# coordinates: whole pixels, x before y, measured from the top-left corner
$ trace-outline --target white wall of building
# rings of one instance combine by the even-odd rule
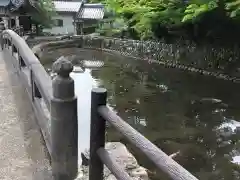
[[[53,34],[75,34],[75,28],[73,22],[74,18],[73,20],[73,15],[71,14],[64,14],[60,15],[57,15],[53,17],[53,20],[59,19],[63,20],[63,26],[61,27],[55,26],[51,28],[45,29],[43,29],[43,32],[45,32]]]

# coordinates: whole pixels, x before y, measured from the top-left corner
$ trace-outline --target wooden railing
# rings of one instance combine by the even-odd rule
[[[145,154],[147,158],[153,162],[158,168],[170,176],[174,180],[197,180],[197,178],[195,177],[161,150],[133,128],[106,106],[107,93],[106,89],[102,88],[97,88],[92,90],[91,98],[91,114],[90,149],[90,157],[89,176],[89,180],[103,180],[103,169],[105,164],[110,171],[114,174],[117,179],[122,180],[131,180],[132,178],[116,162],[111,156],[104,148],[105,142],[105,129],[106,121],[114,128],[119,132],[129,141]]]
[[[1,44],[3,52],[4,60],[10,62],[19,76],[19,80],[25,88],[31,101],[34,112],[36,116],[38,125],[39,125],[51,158],[51,163],[54,180],[72,180],[76,177],[78,170],[78,150],[77,137],[78,133],[77,118],[77,99],[74,92],[74,81],[69,76],[69,75],[73,68],[72,64],[65,59],[59,59],[53,64],[53,68],[58,75],[52,80],[38,59],[26,43],[18,34],[11,30],[4,30],[1,36]]]
[[[5,61],[10,61],[18,74],[21,82],[25,87],[30,99],[47,147],[51,158],[51,163],[54,180],[72,180],[76,177],[78,170],[78,148],[77,103],[77,99],[74,92],[74,81],[69,75],[73,69],[73,65],[67,60],[63,58],[56,61],[53,65],[53,69],[58,75],[52,80],[42,65],[23,39],[14,32],[10,30],[6,30],[2,33],[1,42]],[[108,168],[115,176],[118,180],[128,180],[133,179],[116,162],[104,148],[105,144],[105,130],[106,121],[141,151],[161,170],[168,174],[174,180],[198,180],[190,173],[147,139],[118,116],[106,106],[107,92],[105,88],[97,88],[92,90],[91,99],[91,123],[90,146],[89,180],[103,180],[103,169],[105,164]],[[61,44],[64,42],[58,42]]]

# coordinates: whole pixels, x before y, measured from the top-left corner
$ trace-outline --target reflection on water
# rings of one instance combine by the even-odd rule
[[[90,116],[89,107],[90,109],[91,96],[92,80],[90,72],[86,71],[83,73],[72,73],[71,76],[75,81],[75,92],[78,98],[78,116],[79,122],[78,120],[79,136],[78,137],[79,154],[85,149],[83,148],[89,147],[89,136],[85,136],[88,134],[90,134],[90,123],[89,125]]]
[[[70,75],[75,81],[75,92],[78,98],[78,125],[79,133],[78,137],[79,154],[89,147],[90,135],[89,137],[90,131],[90,120],[91,92],[92,87],[97,87],[97,82],[92,78],[90,69],[85,69],[85,71],[80,73],[71,73]]]
[[[108,105],[124,119],[135,128],[142,133],[155,144],[168,154],[180,152],[174,159],[200,179],[209,180],[221,179],[224,180],[235,180],[240,179],[240,171],[238,163],[240,163],[240,145],[239,141],[240,135],[240,113],[239,109],[240,105],[240,85],[229,82],[182,71],[175,69],[167,69],[155,64],[150,64],[145,61],[139,61],[131,59],[125,59],[109,55],[86,51],[88,58],[91,56],[93,60],[104,60],[104,66],[99,68],[91,69],[85,69],[85,73],[72,73],[71,75],[75,80],[76,93],[78,97],[79,121],[79,141],[80,151],[89,146],[89,140],[90,94],[92,86],[102,86],[108,89]],[[112,129],[108,129],[107,139],[111,141],[121,141],[135,154],[140,164],[150,169],[152,178],[164,180],[169,179],[161,174],[161,172],[157,172],[152,164],[145,159],[139,151],[123,139],[122,136]],[[78,56],[87,56],[82,51]]]

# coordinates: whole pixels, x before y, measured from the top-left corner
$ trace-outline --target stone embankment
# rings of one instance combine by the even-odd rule
[[[102,36],[75,36],[67,38],[57,38],[61,41],[48,42],[44,41],[33,48],[34,53],[40,58],[44,52],[49,50],[63,48],[76,47],[89,49],[89,48],[116,54],[128,57],[132,57],[149,61],[149,63],[157,63],[162,65],[168,68],[176,68],[181,69],[187,71],[199,73],[204,75],[213,76],[219,79],[229,80],[235,82],[240,82],[240,67],[239,60],[240,56],[239,51],[236,47],[230,48],[211,47],[209,44],[203,47],[196,46],[195,44],[186,43],[184,44],[179,43],[173,44],[168,44],[160,42],[131,40],[101,37]],[[30,42],[35,40],[26,40]]]
[[[162,43],[164,42],[144,41],[132,40],[101,37],[87,36],[72,37],[76,39],[81,39],[82,42],[81,45],[82,48],[94,48],[109,52],[117,53],[124,56],[128,56],[149,61],[151,63],[158,63],[165,66],[165,67],[176,68],[188,71],[200,73],[200,74],[213,76],[220,79],[228,80],[236,82],[240,82],[240,67],[239,60],[240,56],[239,51],[236,47],[214,47],[210,45],[198,46],[195,44],[184,42],[172,44]]]

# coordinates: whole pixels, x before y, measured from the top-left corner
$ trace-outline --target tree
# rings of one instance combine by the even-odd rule
[[[186,37],[193,40],[216,39],[214,40],[221,39],[229,41],[236,39],[240,28],[239,24],[240,6],[240,0],[160,0],[162,1],[156,0],[92,0],[95,2],[100,2],[105,4],[107,9],[112,10],[115,14],[116,19],[121,19],[127,26],[123,31],[127,30],[136,33],[136,37],[143,39],[176,37]]]
[[[32,15],[32,17],[33,21],[37,24],[38,27],[37,28],[38,30],[39,26],[40,25],[44,27],[51,27],[53,24],[52,18],[56,13],[54,5],[52,1],[53,0],[39,0],[37,3],[37,12]]]

